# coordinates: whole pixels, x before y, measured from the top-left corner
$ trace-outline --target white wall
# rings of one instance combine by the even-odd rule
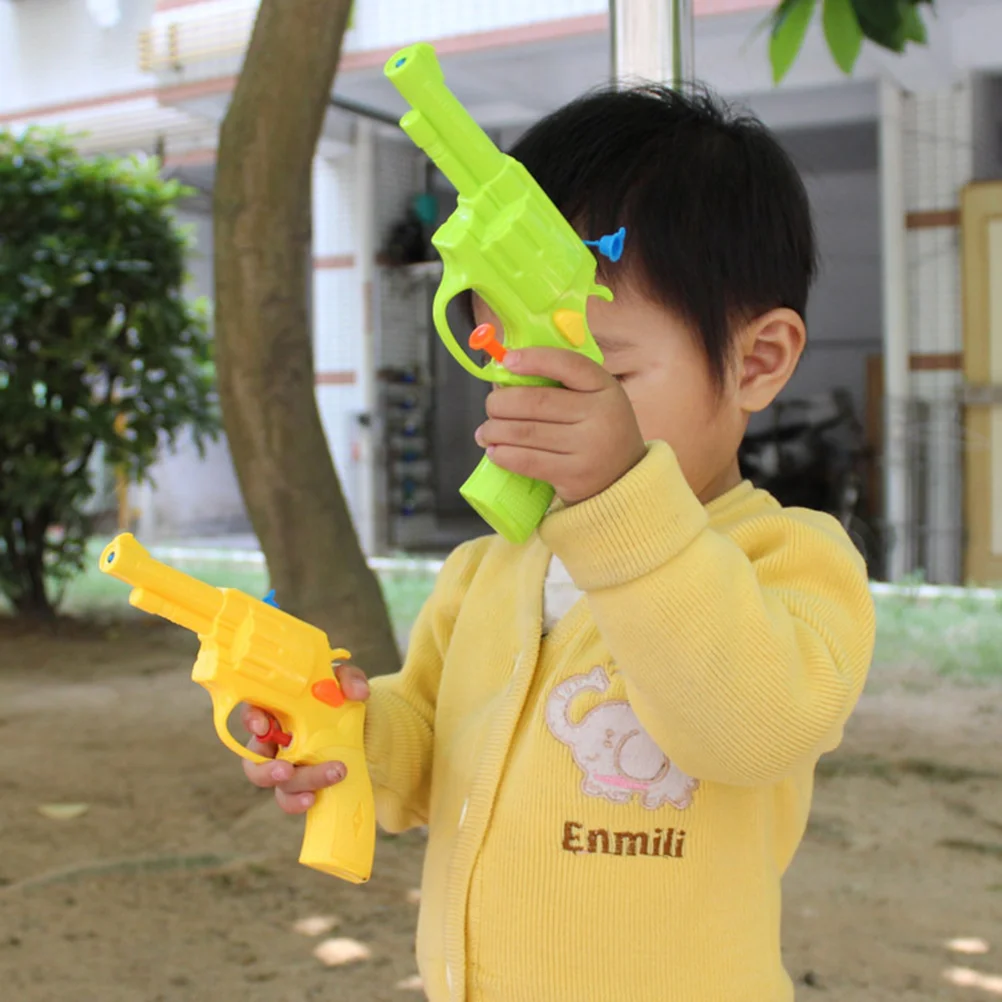
[[[0,3],[0,112],[75,101],[101,95],[147,88],[152,81],[138,70],[137,38],[139,32],[151,24],[154,0],[120,0],[121,20],[114,28],[101,29],[88,12],[85,0],[16,0]]]
[[[381,0],[381,2],[356,3],[354,30],[346,40],[348,51],[383,48],[409,44],[420,39],[429,39],[496,30],[515,25],[606,13],[608,9],[607,0],[507,0],[503,3],[490,3],[467,0],[439,0],[435,3],[419,3],[412,0]]]
[[[356,457],[359,438],[358,417],[364,406],[364,393],[362,383],[364,306],[361,285],[361,271],[356,260],[353,267],[319,268],[314,271],[311,287],[311,303],[315,370],[318,374],[355,372],[355,383],[318,385],[316,391],[319,414],[343,493],[356,527],[360,525],[359,499],[362,493],[361,471]],[[359,232],[356,195],[357,181],[353,153],[332,161],[319,158],[313,163],[313,254],[316,258],[357,256]]]
[[[251,531],[225,437],[208,446],[205,459],[201,459],[189,435],[180,436],[176,452],[164,449],[162,457],[151,472],[155,483],[152,490],[140,490],[138,496],[141,513],[141,532],[148,539],[176,539],[194,536]],[[194,227],[195,248],[189,261],[190,276],[186,291],[191,297],[211,296],[213,289],[212,244],[212,221],[208,213],[187,211],[179,214],[179,222]]]
[[[878,176],[875,170],[820,174],[804,177],[815,218],[821,267],[808,307],[808,348],[783,397],[799,397],[843,386],[852,392],[857,414],[861,420],[865,414],[866,357],[882,353],[881,277]]]

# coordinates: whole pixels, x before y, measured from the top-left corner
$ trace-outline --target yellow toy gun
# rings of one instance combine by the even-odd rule
[[[585,244],[590,244],[615,263],[622,254],[625,228],[594,241],[583,241],[523,165],[500,151],[447,88],[433,48],[422,42],[398,51],[385,63],[384,74],[412,108],[400,120],[401,129],[429,156],[458,191],[457,209],[431,238],[444,263],[444,275],[433,304],[433,318],[439,336],[454,358],[474,377],[499,384],[549,384],[546,379],[514,375],[502,366],[506,350],[531,346],[548,346],[576,350],[601,364],[604,359],[587,325],[586,307],[589,296],[612,300],[612,291],[596,283],[596,258]],[[548,510],[554,494],[553,486],[498,468],[485,456],[461,489],[462,496],[497,531],[511,542],[522,543],[531,535]],[[478,292],[504,325],[504,346],[496,339],[492,324],[479,326],[467,341],[473,349],[485,351],[492,360],[480,367],[468,356],[449,326],[445,311],[451,299],[468,288]]]
[[[191,675],[212,697],[214,724],[220,740],[235,753],[254,762],[269,761],[235,740],[228,728],[230,713],[243,701],[267,711],[273,717],[271,732],[258,740],[279,744],[278,758],[298,764],[317,764],[329,761],[344,762],[346,778],[333,788],[317,791],[316,803],[308,812],[299,863],[357,884],[370,878],[375,842],[375,812],[371,784],[365,761],[363,739],[365,704],[345,700],[331,666],[350,657],[348,650],[330,648],[326,634],[272,605],[233,589],[212,587],[156,560],[127,532],[116,537],[102,552],[99,570],[133,586],[129,604],[196,633],[202,645]]]

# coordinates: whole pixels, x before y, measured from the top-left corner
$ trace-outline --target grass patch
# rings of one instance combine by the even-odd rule
[[[876,599],[877,619],[877,638],[873,666],[909,664],[924,667],[944,676],[958,676],[982,680],[1002,678],[1002,600],[994,602],[968,598],[925,599],[881,596]]]
[[[107,540],[93,540],[88,547],[88,557],[84,571],[67,586],[60,612],[79,617],[116,618],[144,615],[128,606],[129,586],[101,572],[98,568],[99,556]],[[407,635],[434,583],[435,575],[415,572],[389,572],[378,574],[396,635],[403,638]],[[256,597],[262,597],[271,589],[264,566],[228,561],[164,561],[213,586],[234,588]],[[8,604],[0,596],[0,611],[10,612]]]
[[[1002,599],[996,602],[967,598],[922,599],[914,597],[877,596],[877,634],[873,668],[907,665],[928,669],[942,676],[955,676],[971,680],[1002,679]],[[98,556],[106,540],[94,540],[90,547],[85,571],[67,587],[62,610],[71,615],[89,617],[117,617],[135,615],[127,604],[128,587],[100,572],[97,567]],[[434,583],[434,574],[413,572],[385,572],[378,575],[398,639],[406,638]],[[176,564],[187,573],[215,586],[235,588],[255,596],[263,596],[270,589],[264,567],[233,562],[186,562]],[[0,609],[7,611],[1,598]]]

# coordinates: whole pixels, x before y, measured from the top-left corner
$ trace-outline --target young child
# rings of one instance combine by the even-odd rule
[[[767,407],[790,379],[805,344],[804,315],[816,249],[805,189],[788,157],[762,124],[723,109],[707,97],[651,87],[587,95],[539,122],[512,150],[586,239],[627,226],[624,257],[599,267],[616,300],[589,302],[589,324],[605,356],[604,368],[571,351],[528,349],[507,355],[511,370],[551,377],[563,386],[495,388],[476,438],[500,466],[555,484],[558,500],[531,541],[518,548],[495,536],[473,540],[453,552],[414,628],[403,671],[367,682],[356,667],[339,670],[348,696],[368,700],[366,743],[380,824],[392,833],[427,824],[428,836],[417,950],[427,996],[436,1002],[782,1002],[794,998],[780,948],[781,879],[805,831],[817,758],[836,747],[864,684],[874,641],[874,614],[863,561],[833,517],[785,508],[741,478],[736,454],[750,415]],[[295,770],[287,763],[246,765],[253,783],[273,787],[284,811],[300,813],[344,773],[339,763]],[[253,734],[266,732],[264,714],[248,708],[244,721]],[[474,301],[476,319],[497,321],[482,302]]]

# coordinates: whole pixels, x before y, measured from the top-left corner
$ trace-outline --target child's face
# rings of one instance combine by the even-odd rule
[[[588,324],[604,356],[606,370],[617,378],[631,403],[644,440],[665,440],[674,450],[690,486],[704,504],[741,482],[736,454],[748,419],[742,408],[736,373],[722,390],[718,392],[703,352],[686,325],[676,315],[627,288],[617,288],[613,303],[591,297],[588,307]],[[476,323],[492,322],[500,333],[499,320],[478,296],[472,297]]]
[[[704,503],[736,486],[741,480],[736,454],[747,424],[747,415],[742,411],[736,390],[733,367],[728,368],[728,380],[722,390],[717,387],[702,349],[688,326],[678,316],[627,287],[618,289],[612,303],[594,297],[589,300],[588,324],[605,358],[604,368],[618,379],[631,403],[644,440],[663,440],[673,448],[690,487]]]

